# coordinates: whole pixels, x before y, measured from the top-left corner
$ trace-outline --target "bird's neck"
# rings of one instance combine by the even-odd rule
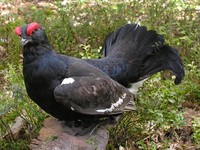
[[[35,46],[29,45],[31,46],[25,46],[23,49],[23,51],[24,63],[28,63],[32,62],[42,55],[53,52],[52,48],[50,47],[52,46],[46,45],[41,45]]]

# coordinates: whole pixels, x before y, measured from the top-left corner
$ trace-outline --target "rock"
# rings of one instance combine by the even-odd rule
[[[21,116],[17,116],[19,117],[16,117],[15,122],[11,128],[10,127],[10,132],[3,136],[5,137],[2,138],[6,139],[10,139],[8,138],[11,137],[14,139],[18,139],[24,136],[25,135],[25,131],[27,128],[27,121],[23,118]]]
[[[106,149],[106,144],[107,146],[109,136],[108,132],[105,128],[101,127],[99,127],[94,131],[92,135],[87,134],[83,136],[75,136],[71,134],[68,131],[72,129],[66,126],[60,121],[52,117],[50,117],[44,120],[44,127],[40,130],[39,135],[36,139],[32,140],[32,141],[29,147],[33,150],[43,149],[48,150],[75,150],[94,150],[92,149],[102,150]]]

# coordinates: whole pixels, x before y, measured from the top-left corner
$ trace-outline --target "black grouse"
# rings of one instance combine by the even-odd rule
[[[41,107],[44,111],[61,120],[70,121],[97,118],[105,116],[111,116],[135,109],[132,93],[127,89],[132,83],[137,85],[137,83],[162,70],[170,70],[176,75],[175,84],[179,84],[184,76],[184,69],[179,55],[177,51],[171,47],[164,44],[164,40],[162,36],[151,30],[149,32],[144,26],[140,26],[137,24],[127,24],[122,27],[108,36],[102,49],[105,57],[100,59],[88,60],[84,60],[64,55],[58,54],[51,48],[44,30],[38,23],[34,22],[23,26],[15,28],[15,32],[21,39],[21,43],[23,46],[23,68],[24,80],[27,92],[30,98]]]

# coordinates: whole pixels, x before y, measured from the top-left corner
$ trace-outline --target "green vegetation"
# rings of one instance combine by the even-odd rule
[[[112,2],[104,1],[89,2],[85,1],[70,2],[65,5],[61,5],[61,1],[43,2],[36,1],[20,3],[8,0],[4,0],[1,4],[4,9],[1,13],[0,22],[0,120],[0,149],[28,149],[28,144],[32,138],[36,136],[42,125],[42,121],[47,115],[30,100],[26,93],[23,81],[22,68],[22,55],[20,43],[18,38],[13,31],[16,26],[20,26],[26,23],[37,22],[42,25],[45,29],[52,46],[57,52],[82,58],[98,58],[102,56],[100,50],[106,36],[110,32],[129,22],[139,22],[165,36],[166,43],[178,49],[183,60],[186,71],[186,75],[182,84],[175,86],[169,73],[164,72],[151,77],[145,84],[136,97],[136,103],[138,107],[138,111],[124,114],[118,125],[110,129],[110,140],[108,145],[108,149],[113,149],[120,146],[127,147],[135,146],[141,149],[167,149],[175,143],[177,143],[180,149],[187,148],[184,142],[184,137],[181,131],[185,132],[184,128],[189,126],[184,119],[185,107],[184,103],[189,102],[193,105],[197,106],[196,113],[200,114],[199,110],[200,98],[200,31],[199,25],[200,23],[200,5],[199,0],[188,1],[176,0],[165,1],[165,0],[148,1],[119,2],[116,0]],[[11,135],[3,139],[3,136],[10,132],[10,128],[13,124],[16,116],[20,116],[28,122],[26,132],[23,137],[16,140]],[[191,124],[192,127],[191,136],[188,146],[194,147],[198,145],[200,140],[200,121],[199,117],[194,117]]]

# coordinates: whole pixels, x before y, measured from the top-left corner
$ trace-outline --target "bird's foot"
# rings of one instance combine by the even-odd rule
[[[92,121],[94,122],[89,121],[77,120],[78,121],[73,121],[65,122],[65,126],[69,127],[66,129],[66,133],[67,132],[72,135],[77,136],[83,136],[87,134],[92,135],[94,131],[98,128],[98,122]]]
[[[117,123],[121,116],[122,115],[115,115],[117,116],[112,116],[103,118],[87,120],[81,120],[71,121],[65,122],[65,126],[67,126],[68,127],[66,131],[67,132],[72,135],[76,136],[93,135],[97,128],[98,129],[100,127],[105,126],[109,124],[113,124],[112,125]]]

